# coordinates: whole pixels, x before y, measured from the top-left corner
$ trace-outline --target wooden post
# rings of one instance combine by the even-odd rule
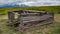
[[[8,18],[10,22],[13,22],[14,20],[14,13],[10,12],[8,12]]]

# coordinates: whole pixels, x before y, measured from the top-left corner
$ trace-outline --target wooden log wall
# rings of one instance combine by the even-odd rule
[[[23,31],[27,29],[36,28],[41,26],[41,25],[53,23],[54,19],[54,13],[50,12],[34,12],[19,10],[21,11],[15,11],[18,13],[18,17],[17,21],[14,22],[15,23],[14,26],[15,24],[18,28],[19,31]],[[8,18],[13,24],[13,21],[15,18],[14,17],[14,13],[13,12],[9,12],[8,14]],[[17,26],[17,25],[18,25],[19,26]]]

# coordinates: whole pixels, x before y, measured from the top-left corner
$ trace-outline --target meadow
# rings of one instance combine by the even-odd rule
[[[60,6],[40,6],[42,7],[38,6],[34,6],[36,7],[33,6],[32,7],[28,7],[20,8],[0,8],[0,15],[6,14],[10,11],[22,10],[32,10],[43,11],[54,12],[55,13],[60,12]]]
[[[0,8],[0,34],[60,34],[60,14],[58,14],[60,11],[60,6],[47,6],[43,7],[30,7],[18,8]],[[37,30],[30,31],[26,32],[28,31],[23,32],[23,33],[17,30],[15,29],[17,28],[13,27],[12,28],[8,26],[6,25],[8,25],[7,20],[8,22],[8,16],[7,15],[9,11],[15,11],[16,10],[32,10],[43,11],[54,12],[54,23],[49,25],[46,25]]]

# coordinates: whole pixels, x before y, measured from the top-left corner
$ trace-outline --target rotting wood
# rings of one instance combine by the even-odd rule
[[[54,13],[53,12],[36,12],[36,11],[29,11],[29,10],[19,10],[19,11],[12,11],[12,12],[8,12],[8,19],[9,19],[9,22],[10,24],[9,25],[15,26],[16,28],[18,28],[19,31],[23,31],[27,29],[37,28],[36,28],[46,24],[50,24],[50,23],[53,23],[54,20]],[[14,17],[15,13],[17,12],[18,14],[17,14],[18,15],[18,18],[16,20],[15,17]],[[10,22],[11,22],[11,23]]]

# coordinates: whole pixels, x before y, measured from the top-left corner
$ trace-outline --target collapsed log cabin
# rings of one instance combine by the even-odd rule
[[[46,24],[50,24],[53,23],[54,19],[54,13],[52,12],[38,11],[34,11],[28,10],[19,10],[21,11],[16,11],[8,12],[8,16],[9,24],[10,26],[14,26],[18,28],[19,31],[23,31],[27,29],[30,29],[39,27]],[[15,16],[16,15],[18,16]],[[15,19],[15,17],[16,17],[16,18]]]

